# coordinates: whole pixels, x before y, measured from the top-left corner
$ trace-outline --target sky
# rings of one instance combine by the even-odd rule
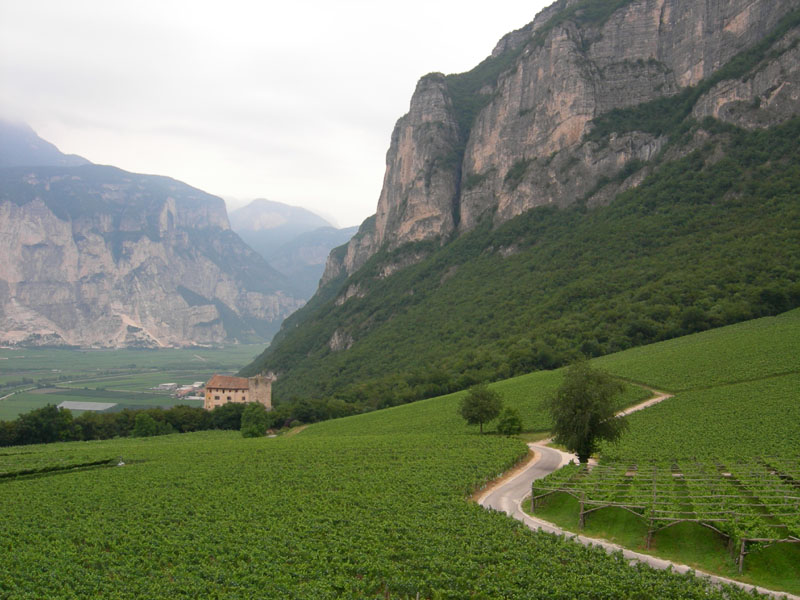
[[[342,227],[356,225],[375,212],[385,169],[385,156],[395,122],[406,112],[418,78],[430,72],[456,73],[469,70],[490,54],[496,42],[506,33],[523,26],[553,0],[495,0],[491,3],[456,0],[408,0],[390,3],[377,0],[207,1],[159,0],[0,0],[0,117],[26,122],[42,137],[66,152],[130,171],[170,176],[226,199],[230,210],[259,197],[304,207]]]

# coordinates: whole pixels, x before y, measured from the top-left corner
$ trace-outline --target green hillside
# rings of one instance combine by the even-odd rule
[[[458,394],[313,425],[296,435],[246,440],[233,431],[4,448],[0,456],[0,504],[5,507],[0,529],[4,559],[3,589],[5,597],[148,597],[417,598],[650,598],[656,589],[659,598],[746,598],[745,592],[715,589],[694,578],[628,564],[624,559],[553,536],[531,532],[518,522],[465,501],[469,494],[512,465],[528,451],[520,440],[491,434],[479,435],[456,415]],[[741,379],[740,367],[751,359],[741,348],[785,362],[796,347],[800,310],[605,357],[601,364],[613,373],[642,374],[637,379],[651,384],[682,368],[683,355],[702,362],[715,386],[726,386]],[[750,395],[738,395],[739,409],[725,418],[730,426],[774,428],[788,451],[800,452],[800,420],[791,418],[795,397],[772,393],[771,383],[787,375],[773,377],[781,366],[744,374]],[[507,404],[522,410],[527,428],[539,428],[548,421],[537,406],[560,383],[560,372],[540,372],[494,384]],[[683,407],[671,414],[694,453],[715,451],[697,443],[706,424],[682,414]],[[647,431],[649,417],[661,419],[652,407],[632,423],[631,440]],[[753,410],[756,403],[783,406],[784,412]],[[626,403],[640,400],[642,390],[630,385]],[[13,476],[21,471],[54,469],[38,475]],[[707,387],[699,376],[693,376],[691,389]],[[655,366],[652,382],[643,370],[647,363]],[[676,406],[683,393],[659,406]],[[674,435],[670,430],[659,438],[660,443]]]
[[[740,459],[768,455],[800,456],[800,310],[794,310],[776,317],[760,319],[624,352],[596,360],[596,364],[614,374],[675,392],[675,397],[629,417],[631,429],[619,444],[603,448],[604,457],[618,459],[672,459],[682,457],[720,458],[727,457]]]
[[[362,409],[387,406],[465,388],[474,382],[559,366],[579,352],[595,356],[791,309],[800,303],[800,118],[785,125],[764,131],[747,132],[709,121],[693,126],[697,135],[708,135],[710,141],[683,158],[664,163],[639,186],[620,195],[607,207],[537,208],[495,229],[487,223],[443,246],[420,244],[378,254],[348,280],[333,282],[286,323],[271,347],[242,373],[270,369],[279,374],[275,398],[338,396]],[[382,267],[421,251],[427,258],[388,277],[380,277]],[[328,344],[337,331],[351,336],[354,344],[345,351],[333,351]],[[337,291],[355,285],[361,295],[337,304]]]
[[[770,588],[800,593],[800,549],[797,544],[748,542],[743,576],[736,561],[743,538],[783,539],[800,534],[797,505],[797,482],[800,475],[800,361],[800,309],[774,317],[764,318],[634,349],[594,360],[595,365],[616,375],[673,391],[675,396],[628,417],[630,429],[617,444],[603,444],[601,466],[589,473],[562,470],[537,483],[539,496],[549,489],[567,487],[576,495],[583,493],[591,508],[612,502],[637,507],[632,510],[606,506],[589,516],[582,533],[728,577],[735,577]],[[580,531],[578,499],[561,492],[538,501],[537,515],[572,531]],[[707,519],[713,530],[690,521]]]

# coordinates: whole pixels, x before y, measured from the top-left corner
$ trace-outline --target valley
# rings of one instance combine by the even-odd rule
[[[391,133],[377,206],[358,228],[335,228],[337,207],[325,205],[351,177],[343,161],[367,136],[346,123],[375,115],[348,105],[332,128],[314,125],[345,79],[335,68],[306,95],[256,94],[283,121],[274,132],[258,132],[250,119],[261,113],[243,87],[237,93],[233,131],[205,121],[202,133],[166,115],[139,129],[189,138],[218,135],[218,166],[238,188],[294,176],[293,198],[305,198],[330,218],[261,197],[229,213],[224,199],[168,177],[135,173],[63,153],[26,126],[0,121],[0,554],[0,598],[247,598],[444,600],[511,598],[589,600],[800,598],[800,7],[797,0],[557,0],[525,25],[504,35],[485,59],[466,72],[425,74]],[[271,56],[248,55],[241,71],[278,86],[267,74]],[[300,147],[333,133],[341,163]],[[288,55],[321,53],[314,30]],[[304,135],[285,137],[294,109],[303,113]],[[203,80],[228,92],[238,69]],[[208,411],[194,395],[213,374],[225,374],[208,387]],[[247,174],[234,149],[243,143],[252,153]],[[314,79],[314,72],[293,71],[292,80]],[[189,166],[193,153],[174,154]]]
[[[109,465],[0,479],[0,497],[10,516],[0,524],[11,574],[39,572],[45,562],[63,575],[56,579],[12,576],[7,585],[15,597],[37,590],[55,598],[71,592],[81,595],[113,594],[122,597],[172,595],[176,593],[224,595],[258,593],[288,597],[456,598],[478,596],[606,598],[645,595],[655,586],[661,598],[746,598],[750,593],[710,585],[697,578],[627,564],[623,558],[558,537],[533,531],[500,513],[487,511],[467,499],[528,455],[525,442],[466,426],[456,411],[461,393],[312,425],[295,436],[247,439],[234,432],[204,432],[151,437],[6,448],[0,452],[0,467],[7,472],[34,465],[107,461]],[[799,311],[779,315],[607,356],[602,367],[622,377],[653,365],[653,377],[637,376],[635,382],[648,385],[676,380],[685,360],[697,367],[672,398],[631,415],[631,429],[615,451],[641,460],[670,451],[666,433],[645,452],[638,440],[651,440],[654,425],[663,427],[662,410],[681,431],[674,436],[681,455],[715,458],[733,447],[740,459],[779,451],[795,465],[800,452],[796,395],[777,393],[771,383],[797,350]],[[526,432],[547,429],[548,418],[537,406],[558,386],[561,371],[534,373],[492,385],[524,416]],[[689,415],[680,397],[705,389],[723,389],[745,378],[753,395],[714,395]],[[785,565],[769,551],[760,559],[758,551],[747,556],[743,578],[758,584],[774,566]],[[650,393],[632,385],[626,404],[637,404]],[[709,437],[717,410],[726,410],[725,426]],[[756,425],[763,433],[742,446],[740,434]],[[788,570],[781,580],[790,592],[798,581]],[[760,376],[753,362],[759,359],[774,366]],[[723,560],[725,575],[736,569]]]
[[[183,404],[202,407],[202,401],[171,397],[171,391],[153,390],[160,384],[169,382],[184,385],[207,380],[215,373],[233,373],[261,350],[261,345],[239,345],[223,348],[162,349],[158,350],[91,350],[30,348],[20,349],[0,349],[0,420],[14,420],[19,414],[51,404],[58,404],[64,401],[83,401],[116,404],[115,410]]]

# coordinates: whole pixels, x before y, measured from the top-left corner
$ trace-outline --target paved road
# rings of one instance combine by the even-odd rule
[[[519,519],[522,514],[521,503],[531,492],[531,485],[534,480],[542,478],[556,470],[574,458],[574,456],[545,446],[546,441],[536,444],[528,444],[529,448],[536,453],[535,458],[529,463],[525,469],[517,473],[499,486],[495,487],[479,498],[478,503],[485,507],[500,511]]]

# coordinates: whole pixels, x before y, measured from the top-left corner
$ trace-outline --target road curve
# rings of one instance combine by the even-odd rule
[[[609,553],[622,552],[623,556],[631,562],[642,562],[659,569],[671,569],[682,574],[690,571],[717,584],[733,585],[749,591],[753,590],[778,598],[785,598],[791,600],[800,600],[800,596],[775,591],[707,573],[684,565],[633,551],[605,540],[585,536],[566,531],[553,524],[525,513],[522,509],[522,503],[531,493],[531,486],[533,481],[544,477],[577,457],[546,446],[550,439],[537,443],[528,443],[529,448],[536,454],[523,468],[513,471],[508,477],[501,480],[476,497],[476,501],[485,508],[502,512],[524,523],[531,529],[565,536],[587,546],[591,545],[600,546]]]
[[[526,514],[522,511],[521,502],[530,495],[532,482],[537,479],[545,477],[573,459],[578,460],[575,456],[546,446],[550,439],[539,443],[531,443],[527,445],[535,454],[534,458],[521,470],[515,473],[505,480],[501,480],[500,484],[489,489],[478,497],[477,502],[482,506],[502,512],[521,520],[521,515]]]

